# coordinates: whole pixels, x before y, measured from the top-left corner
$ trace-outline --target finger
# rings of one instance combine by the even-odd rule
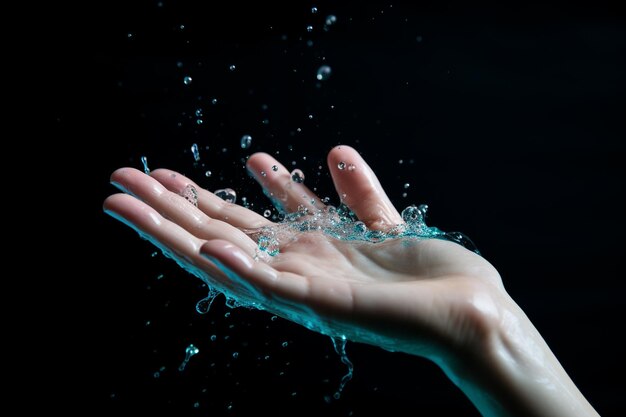
[[[164,217],[177,224],[196,237],[207,240],[216,238],[225,239],[240,247],[250,254],[254,254],[256,247],[256,243],[240,230],[226,223],[209,217],[183,197],[168,190],[155,179],[134,168],[122,168],[115,171],[111,177],[111,182],[123,191],[130,193],[150,206]]]
[[[247,168],[249,172],[253,177],[263,188],[265,193],[272,201],[275,206],[283,212],[295,212],[303,208],[313,211],[317,211],[323,208],[324,204],[321,201],[306,185],[293,180],[290,172],[274,158],[268,154],[264,153],[255,153],[247,160]]]
[[[254,229],[273,224],[264,217],[250,210],[239,205],[230,203],[225,201],[211,192],[200,187],[195,183],[183,175],[173,171],[165,169],[158,169],[151,172],[151,176],[156,179],[170,191],[179,194],[189,185],[194,186],[198,193],[198,208],[212,218],[221,220],[228,223],[237,228]]]
[[[341,144],[332,149],[327,158],[328,164],[335,187],[343,203],[347,205],[369,228],[376,230],[388,230],[399,224],[404,223],[401,216],[390,201],[372,170],[355,149]]]
[[[193,264],[208,268],[212,276],[224,276],[214,264],[209,264],[206,259],[199,255],[200,248],[205,241],[193,235],[178,225],[166,219],[150,206],[127,194],[113,194],[106,199],[103,206],[104,211],[108,214],[132,228],[145,238],[161,249],[166,254],[189,265],[184,265],[188,271]]]
[[[303,300],[309,292],[309,286],[308,281],[304,276],[290,273],[279,272],[263,261],[255,260],[236,246],[224,240],[210,240],[201,247],[201,253],[222,269],[224,273],[232,279],[246,282],[264,294],[265,298],[279,297],[291,300]]]

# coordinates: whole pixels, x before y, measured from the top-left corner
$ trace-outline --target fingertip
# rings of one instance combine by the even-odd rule
[[[110,177],[110,181],[112,184],[119,183],[126,177],[129,175],[129,171],[135,170],[133,168],[127,167],[123,167],[117,169],[113,171]]]
[[[345,170],[349,165],[356,166],[353,164],[363,162],[362,158],[356,149],[352,148],[351,146],[345,145],[337,145],[331,149],[328,154],[327,159],[328,165],[332,172],[339,170]]]

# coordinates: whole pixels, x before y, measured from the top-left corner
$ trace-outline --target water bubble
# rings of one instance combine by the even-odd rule
[[[214,192],[215,195],[230,203],[235,203],[236,201],[236,193],[233,189],[229,188],[224,188],[226,189],[219,189],[215,191]]]
[[[144,172],[147,176],[148,175],[150,174],[150,170],[148,166],[147,157],[145,156],[141,156],[140,159],[143,166]]]
[[[325,20],[325,24],[328,26],[330,26],[336,23],[337,19],[338,18],[334,15],[328,15]]]
[[[263,214],[266,218],[270,217],[271,213],[272,212],[268,209],[266,209]]]
[[[420,43],[423,41],[423,37],[421,36],[417,36],[416,39],[417,42]]]
[[[201,108],[199,108],[195,110],[195,115],[198,117],[202,117],[203,115],[203,109]]]
[[[229,67],[229,68],[230,71],[234,71],[236,68],[237,67],[233,64],[232,63]]]
[[[354,171],[356,168],[357,167],[353,164],[349,164],[347,168],[348,168],[349,171]]]
[[[286,341],[284,342],[280,345],[284,348],[286,348],[288,346],[288,342]]]
[[[330,66],[326,65],[323,65],[318,68],[316,76],[317,80],[323,81],[328,79],[330,77],[332,70]]]
[[[271,168],[273,172],[274,170],[274,172],[278,171],[278,167],[277,165],[273,165]]]
[[[264,171],[261,171],[260,173],[262,177],[266,177],[267,175],[268,174]]]
[[[408,189],[410,186],[410,184],[408,183],[406,183],[403,185],[404,189]]]
[[[209,170],[208,169],[205,173],[205,175],[207,178],[212,176],[212,172]]]
[[[270,320],[272,321],[276,321],[278,318],[278,316],[274,315],[272,316],[271,316]]]
[[[191,344],[186,348],[185,353],[185,357],[183,361],[179,367],[179,371],[183,371],[185,368],[191,357],[199,353],[199,349],[192,344]]]
[[[312,14],[316,14],[318,11],[317,6],[316,8],[315,6],[311,8],[311,12]]]
[[[246,134],[242,136],[240,140],[240,144],[242,149],[246,149],[250,147],[252,142],[252,137],[249,135]]]
[[[337,169],[344,170],[346,167],[346,163],[342,161],[340,161],[337,166],[339,168]]]
[[[181,196],[191,203],[192,204],[197,207],[198,205],[198,193],[196,189],[193,185],[189,184],[181,191]]]
[[[306,32],[311,32],[313,31],[313,27],[312,25],[308,25],[306,29],[308,31]]]
[[[291,177],[294,182],[300,183],[304,182],[304,173],[299,169],[294,169],[291,173]]]
[[[358,221],[354,223],[354,233],[358,235],[363,234],[367,232],[367,227],[364,222],[360,221]]]
[[[202,125],[203,124],[203,120],[201,119],[197,119],[196,122],[198,125]]]
[[[185,76],[183,79],[183,83],[186,85],[190,85],[192,82],[192,77],[188,76]]]
[[[218,101],[217,98],[212,98],[211,100],[211,104],[216,105]]]
[[[215,335],[211,335],[210,338],[211,341],[215,341],[217,340],[217,336],[214,334]]]
[[[192,154],[196,162],[200,161],[200,157],[198,145],[195,143],[193,143],[190,149],[191,149]]]
[[[236,359],[239,357],[239,353],[237,352],[233,352],[232,355],[233,358]]]

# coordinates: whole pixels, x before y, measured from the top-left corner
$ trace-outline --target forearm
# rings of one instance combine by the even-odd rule
[[[599,416],[574,384],[539,333],[519,307],[509,299],[500,319],[493,329],[485,334],[480,349],[475,350],[462,359],[440,364],[446,373],[468,397],[484,416],[565,417]]]

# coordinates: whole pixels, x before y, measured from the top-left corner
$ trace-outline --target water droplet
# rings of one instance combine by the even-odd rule
[[[190,149],[191,149],[192,154],[196,162],[200,161],[200,157],[198,145],[195,143],[193,143]]]
[[[311,32],[313,31],[313,27],[312,25],[308,25],[306,29],[308,31],[306,32]]]
[[[348,170],[350,171],[354,171],[356,168],[357,167],[353,164],[349,164],[348,166]]]
[[[328,79],[331,75],[332,71],[331,67],[327,65],[323,65],[318,68],[316,76],[317,80],[323,81]]]
[[[229,68],[230,71],[234,71],[236,68],[237,67],[233,64],[232,63],[229,67]]]
[[[251,136],[246,134],[247,135],[243,135],[240,140],[240,144],[242,149],[246,149],[250,147],[252,142],[252,138]]]
[[[185,76],[183,79],[183,83],[186,85],[190,85],[192,82],[192,77],[188,76]]]
[[[185,357],[183,361],[179,367],[179,371],[183,371],[185,368],[191,357],[199,353],[199,349],[192,344],[191,344],[186,348],[185,353]]]
[[[294,182],[300,183],[304,182],[305,176],[304,178],[304,173],[299,169],[294,169],[291,173],[291,177]]]
[[[196,303],[196,311],[201,314],[206,314],[210,311],[211,306],[217,295],[217,291],[213,290],[208,293],[207,297],[206,297]]]
[[[198,193],[196,189],[193,185],[189,184],[181,191],[181,196],[191,203],[192,204],[197,207],[198,205]]]
[[[224,188],[226,189],[219,189],[215,191],[214,192],[215,195],[230,203],[235,203],[236,201],[236,193],[233,189],[229,188]]]
[[[309,114],[308,117],[310,120],[313,119],[314,116],[311,114]]]
[[[266,209],[263,214],[266,218],[270,217],[271,213],[272,212],[268,209]]]
[[[403,159],[402,159],[398,160],[399,165],[400,164],[403,164],[404,163]]]
[[[147,157],[145,156],[141,156],[140,159],[143,166],[144,172],[147,176],[148,175],[150,174],[150,170],[148,166]]]
[[[328,26],[330,26],[336,23],[337,19],[338,18],[334,15],[328,15],[325,20],[325,24]]]
[[[315,6],[311,8],[311,12],[312,14],[316,14],[318,11],[317,6],[316,8]]]
[[[205,176],[208,177],[206,178],[211,177],[212,173],[210,170],[207,170],[205,173]]]
[[[346,163],[342,161],[340,161],[337,166],[339,168],[337,169],[344,170],[346,167]]]
[[[410,186],[410,184],[408,183],[406,183],[403,185],[404,189],[408,189]]]

